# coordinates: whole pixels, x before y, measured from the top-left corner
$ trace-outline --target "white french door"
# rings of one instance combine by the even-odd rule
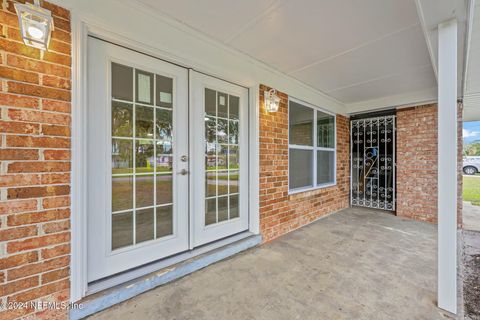
[[[194,169],[192,177],[193,243],[195,247],[248,229],[248,115],[248,90],[243,87],[205,75],[195,72],[191,72],[191,104],[192,132],[191,136],[192,146],[191,150]]]
[[[189,93],[189,70],[163,61],[89,36],[88,42],[87,171],[87,189],[88,281],[93,282],[194,248],[248,229],[248,89],[191,71]]]
[[[188,168],[188,163],[180,161],[181,157],[188,154],[188,70],[94,38],[89,38],[88,43],[88,135],[87,139],[88,203],[88,281],[92,281],[151,262],[188,249],[189,245],[188,230],[188,175],[178,174]]]

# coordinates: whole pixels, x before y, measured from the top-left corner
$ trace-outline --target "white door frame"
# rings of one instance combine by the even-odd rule
[[[89,34],[97,37],[132,49],[154,57],[187,67],[179,62],[175,56],[143,44],[115,33],[91,21],[87,21],[72,11],[72,155],[71,206],[72,210],[71,219],[71,277],[70,298],[71,302],[75,302],[83,298],[86,294],[88,285],[87,278],[87,239],[86,190],[87,183],[86,168],[86,132],[87,72],[87,39]],[[249,232],[256,234],[260,234],[259,203],[259,85],[247,86],[237,82],[238,84],[249,88],[249,183]],[[214,67],[209,68],[204,66],[189,66],[195,67],[197,71],[207,74],[215,74]]]

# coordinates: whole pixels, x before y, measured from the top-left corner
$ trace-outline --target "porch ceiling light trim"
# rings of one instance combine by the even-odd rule
[[[35,0],[33,4],[28,3],[24,4],[18,3],[14,4],[19,20],[19,25],[22,38],[24,43],[29,46],[43,50],[48,50],[48,46],[51,38],[51,33],[54,28],[53,19],[50,11],[40,7],[40,0]]]
[[[278,111],[280,102],[280,97],[276,94],[276,90],[274,89],[270,89],[269,91],[265,91],[264,94],[264,102],[266,111],[270,113]]]

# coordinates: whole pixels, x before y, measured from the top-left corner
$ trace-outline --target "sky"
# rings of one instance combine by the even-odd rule
[[[480,140],[480,121],[474,121],[470,122],[464,122],[463,125],[463,136],[464,142],[465,144],[470,143],[475,140]]]

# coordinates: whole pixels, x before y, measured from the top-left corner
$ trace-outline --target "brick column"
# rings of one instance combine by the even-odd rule
[[[55,27],[49,49],[42,57],[40,50],[23,45],[20,35],[17,16],[12,1],[4,1],[0,13],[0,110],[0,162],[0,305],[10,302],[26,302],[31,301],[58,302],[69,301],[70,230],[70,146],[71,52],[70,13],[63,8],[44,2],[43,6],[52,11]],[[13,310],[0,310],[0,319],[12,319],[30,314],[34,318],[67,318],[67,310],[36,310],[30,307]]]
[[[397,192],[397,215],[416,220],[437,223],[437,188],[438,156],[438,111],[436,103],[397,110],[397,158],[397,176],[396,180]],[[462,133],[462,106],[458,103],[458,169],[459,173],[458,186],[458,198],[457,223],[460,228],[462,224],[462,203],[461,199],[462,189]]]

